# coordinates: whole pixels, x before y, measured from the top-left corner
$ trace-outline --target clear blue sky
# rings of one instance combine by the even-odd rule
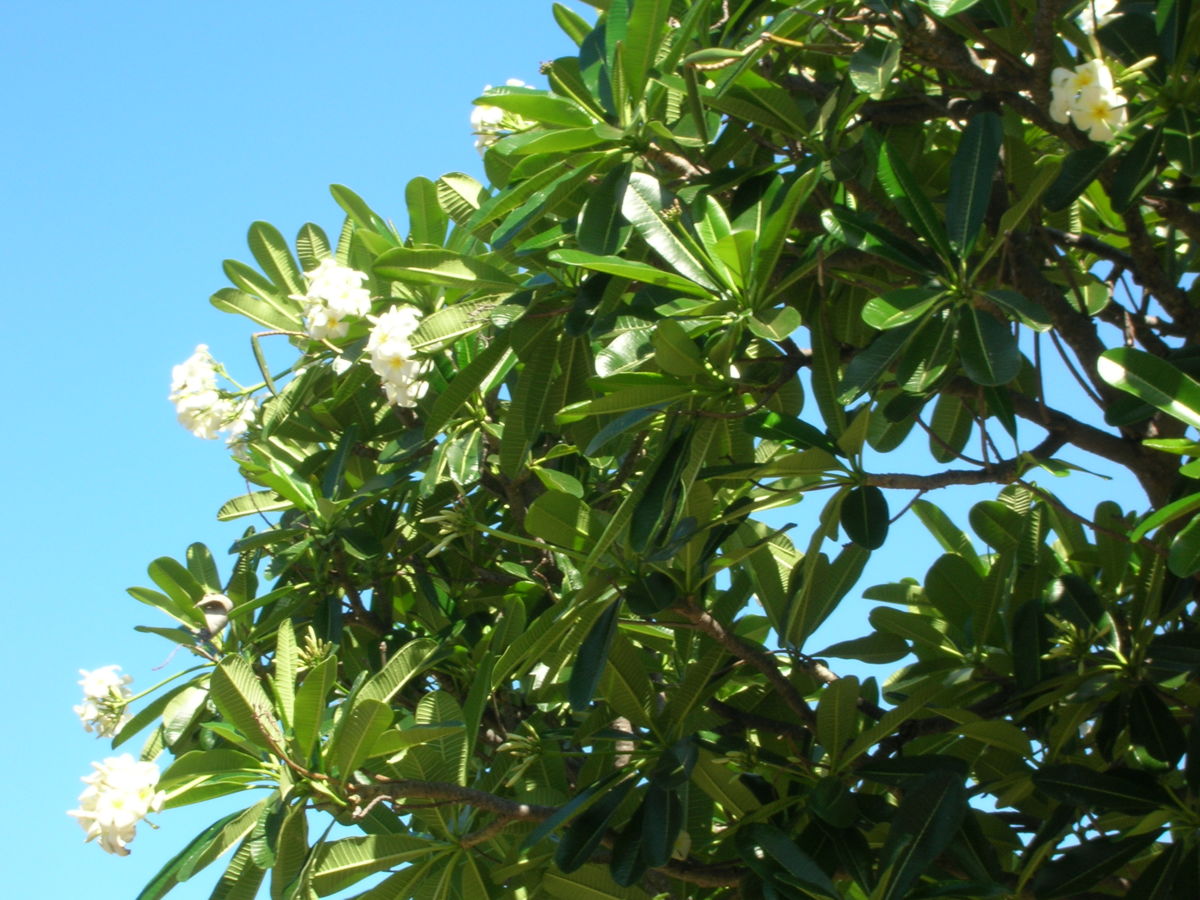
[[[332,181],[348,184],[385,215],[402,216],[404,183],[411,177],[481,169],[468,128],[469,102],[484,85],[515,77],[541,85],[537,65],[572,48],[551,20],[548,0],[412,2],[277,0],[152,4],[87,1],[13,5],[6,10],[0,57],[6,138],[0,143],[0,245],[5,255],[3,372],[9,410],[4,442],[4,611],[9,639],[3,658],[7,714],[5,814],[0,820],[0,870],[7,897],[126,900],[220,809],[182,810],[159,815],[159,831],[141,827],[130,858],[114,858],[81,843],[82,831],[63,812],[74,805],[90,760],[106,756],[108,744],[83,733],[70,707],[78,702],[77,669],[120,663],[142,688],[187,663],[178,657],[158,673],[172,645],[131,631],[135,624],[166,624],[123,592],[130,585],[149,584],[144,568],[157,555],[181,556],[188,542],[203,539],[221,556],[240,528],[214,521],[220,502],[243,491],[220,443],[199,441],[176,424],[167,397],[170,368],[204,341],[234,374],[254,379],[248,324],[210,307],[208,296],[224,284],[220,260],[249,257],[243,237],[250,222],[265,218],[290,236],[307,220],[336,232],[342,216],[325,189]],[[934,557],[932,545],[908,519],[905,544],[892,550],[892,562],[908,556],[900,571],[876,564],[877,576],[921,575]],[[864,634],[869,601],[854,601],[829,640]],[[1077,489],[1138,504],[1140,494],[1089,479]],[[172,893],[177,898],[207,898],[217,867]]]

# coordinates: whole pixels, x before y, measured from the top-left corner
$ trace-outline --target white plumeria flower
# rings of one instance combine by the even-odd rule
[[[1088,34],[1093,34],[1102,27],[1119,17],[1120,13],[1116,10],[1117,0],[1089,0],[1081,14],[1077,17],[1076,22],[1082,31]]]
[[[1066,86],[1074,92],[1081,92],[1094,87],[1107,91],[1113,90],[1115,85],[1112,73],[1101,60],[1095,59],[1084,63],[1076,67],[1070,79],[1066,81]]]
[[[216,378],[215,363],[206,344],[199,344],[189,358],[182,363],[173,367],[170,399],[175,402],[179,397],[216,389]]]
[[[1098,141],[1112,140],[1116,129],[1124,125],[1126,118],[1124,107],[1126,100],[1116,91],[1112,73],[1101,60],[1091,60],[1078,66],[1073,70],[1060,67],[1051,72],[1051,99],[1049,114],[1053,120],[1061,124],[1072,122],[1080,129],[1088,132],[1090,139]]]
[[[223,431],[230,432],[232,442],[245,432],[255,413],[254,401],[250,398],[239,400],[228,397],[217,389],[217,366],[205,344],[199,344],[190,358],[172,368],[172,382],[169,400],[175,404],[177,417],[181,424],[199,438],[213,440]]]
[[[414,307],[397,306],[372,319],[374,326],[366,346],[372,369],[380,376],[389,403],[403,407],[414,407],[428,389],[423,377],[429,367],[429,360],[419,360],[410,340],[419,325],[420,315]]]
[[[1124,98],[1112,91],[1091,90],[1083,92],[1072,111],[1073,120],[1077,127],[1088,132],[1090,138],[1095,141],[1104,141],[1111,140],[1116,130],[1123,126],[1126,120],[1125,104]]]
[[[79,808],[67,812],[79,821],[86,834],[86,841],[97,839],[103,851],[119,855],[128,855],[127,844],[134,839],[137,823],[149,814],[160,810],[166,798],[164,792],[155,790],[161,773],[154,763],[134,760],[128,753],[91,764],[96,771],[82,779],[88,786],[79,797]]]
[[[300,300],[306,303],[305,316],[310,336],[318,340],[344,338],[349,330],[349,318],[366,316],[370,310],[370,291],[362,285],[368,279],[366,274],[343,265],[328,257],[319,261],[316,267],[303,274],[309,283],[307,293],[303,295],[291,295],[292,299]]]
[[[118,675],[120,665],[108,665],[92,671],[79,670],[82,677],[79,682],[84,694],[82,703],[73,707],[87,732],[96,732],[98,737],[112,737],[130,718],[126,710],[131,693],[126,686],[134,680],[128,675]]]

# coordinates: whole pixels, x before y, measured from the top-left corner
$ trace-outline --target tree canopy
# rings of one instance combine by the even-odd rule
[[[155,900],[221,857],[214,898],[278,898],[628,898],[1175,897],[1200,895],[1200,646],[1195,604],[1200,558],[1200,391],[1197,334],[1200,13],[1190,1],[1065,3],[1016,0],[890,0],[858,5],[735,0],[597,0],[594,24],[556,3],[552,13],[579,53],[542,64],[547,89],[509,82],[478,97],[472,119],[489,186],[459,172],[408,181],[405,232],[346,187],[331,188],[347,218],[337,234],[306,224],[292,243],[263,221],[249,227],[250,264],[229,260],[213,305],[255,323],[250,355],[231,370],[261,372],[261,383],[240,387],[203,347],[174,371],[171,398],[184,425],[206,439],[227,433],[238,476],[250,486],[216,514],[247,525],[221,564],[203,544],[155,561],[132,597],[170,618],[139,628],[179,644],[194,662],[136,705],[114,668],[87,674],[81,719],[119,746],[143,734],[142,753],[100,762],[74,814],[107,851],[123,853],[143,815],[252,790],[245,809],[219,819],[183,847],[139,897]],[[1145,495],[1074,509],[1052,493],[1056,477],[1086,478],[1087,453],[1128,470]],[[943,551],[878,585],[859,583],[870,554],[904,538],[901,529],[927,528]],[[841,603],[869,608],[860,635],[820,648],[809,639]],[[958,524],[937,503],[958,485],[996,485]],[[777,528],[768,512],[804,501],[809,529]],[[863,663],[894,665],[883,683]]]

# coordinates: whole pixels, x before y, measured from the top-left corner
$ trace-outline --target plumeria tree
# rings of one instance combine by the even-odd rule
[[[217,512],[246,526],[224,561],[199,544],[149,565],[150,587],[129,594],[167,618],[139,628],[176,643],[190,664],[137,697],[114,666],[84,674],[81,719],[119,747],[139,736],[142,751],[98,762],[74,814],[105,851],[124,853],[142,817],[229,794],[248,799],[182,847],[140,895],[155,900],[217,859],[225,867],[212,896],[404,898],[1184,897],[1200,895],[1200,635],[1195,604],[1200,558],[1197,322],[1200,12],[1189,0],[1107,3],[944,0],[817,4],[745,0],[597,0],[594,24],[555,3],[552,13],[579,53],[543,64],[546,89],[512,82],[477,97],[472,122],[490,185],[457,172],[408,182],[406,231],[340,185],[332,193],[347,217],[336,234],[305,224],[292,245],[265,222],[250,226],[252,264],[230,261],[212,304],[253,322],[240,385],[202,347],[172,375],[179,420],[203,439],[227,433],[242,492]],[[1127,472],[1142,492],[1072,507],[1053,492],[1098,457]],[[859,583],[870,555],[905,539],[900,528],[930,531],[942,554],[904,562],[885,584]],[[868,611],[857,635],[820,647],[812,635],[844,601]],[[956,524],[938,502],[966,484],[995,489]],[[782,527],[774,511],[803,502],[807,528]]]

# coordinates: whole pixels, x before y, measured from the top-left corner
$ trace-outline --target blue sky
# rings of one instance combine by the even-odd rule
[[[149,4],[85,1],[10,6],[0,44],[0,72],[8,136],[0,145],[0,245],[5,253],[3,362],[9,417],[2,449],[6,486],[3,582],[9,639],[3,661],[9,723],[4,762],[9,781],[0,828],[6,896],[125,900],[221,809],[179,810],[157,816],[158,832],[142,827],[127,859],[81,844],[82,832],[63,812],[74,805],[90,760],[106,756],[107,744],[83,733],[70,707],[78,701],[77,670],[118,663],[144,687],[188,664],[182,657],[165,663],[171,644],[132,632],[134,624],[166,625],[123,592],[129,585],[148,584],[145,566],[158,555],[181,556],[188,542],[205,540],[220,557],[241,527],[214,521],[220,502],[244,490],[220,443],[198,441],[175,423],[167,395],[170,369],[204,341],[235,376],[254,381],[248,323],[212,309],[207,297],[224,284],[220,260],[248,257],[244,233],[254,219],[269,220],[290,237],[307,220],[336,233],[342,216],[326,190],[333,181],[351,186],[384,215],[402,215],[404,185],[411,176],[481,170],[468,126],[469,103],[485,83],[516,77],[539,85],[538,62],[571,51],[543,0],[319,3],[310,0]],[[876,573],[921,575],[936,553],[913,522],[889,559],[909,558],[900,572],[873,562]],[[870,601],[854,602],[828,641],[863,634]],[[1100,492],[1130,505],[1143,502],[1129,487],[1073,478],[1083,496]],[[180,898],[207,898],[218,866],[171,894]]]

